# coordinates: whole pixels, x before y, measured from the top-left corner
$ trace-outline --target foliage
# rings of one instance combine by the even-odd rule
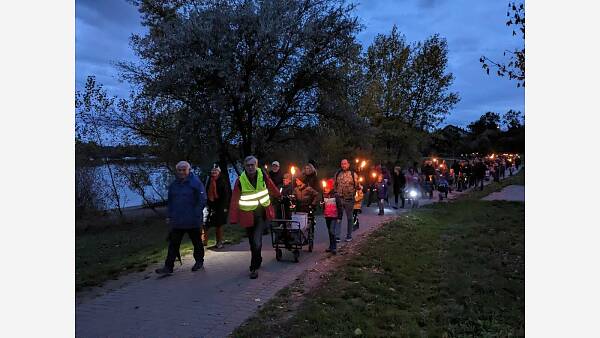
[[[459,100],[458,93],[448,93],[454,75],[446,72],[448,51],[446,40],[435,35],[422,42],[408,44],[395,25],[389,35],[378,35],[373,43],[368,49],[365,61],[365,82],[359,108],[360,115],[367,118],[374,130],[371,141],[380,157],[399,160],[404,157],[414,157],[422,148],[422,142],[427,140],[426,132],[436,126]]]
[[[485,56],[480,57],[480,61],[482,67],[487,73],[489,76],[491,66],[495,68],[497,75],[501,77],[508,76],[509,80],[517,80],[517,87],[525,87],[525,48],[523,44],[523,48],[516,48],[512,51],[505,49],[504,56],[509,55],[508,60],[503,62],[497,62],[492,60]],[[523,1],[518,1],[514,2],[509,2],[507,14],[508,20],[506,23],[507,26],[517,26],[512,32],[512,35],[515,36],[520,33],[524,43],[525,37],[525,9]],[[517,34],[516,28],[519,32]]]
[[[102,178],[98,176],[97,172],[95,168],[85,167],[75,169],[75,212],[76,218],[80,219],[86,215],[97,213],[104,208],[106,199],[104,186],[102,183]]]
[[[134,35],[130,44],[143,61],[141,65],[121,63],[122,76],[141,89],[122,121],[139,135],[185,158],[194,159],[196,155],[209,149],[217,151],[220,162],[232,161],[249,154],[262,155],[272,144],[288,142],[295,137],[294,133],[304,127],[315,126],[322,117],[342,116],[352,113],[344,109],[348,80],[347,64],[358,57],[360,49],[354,37],[359,28],[356,18],[351,16],[352,6],[336,0],[194,1],[163,1],[142,0],[133,2],[138,6],[148,32],[145,36]]]

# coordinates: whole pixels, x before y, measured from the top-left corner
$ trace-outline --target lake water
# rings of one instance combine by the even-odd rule
[[[122,208],[143,206],[144,200],[139,192],[129,186],[128,181],[118,174],[125,171],[135,171],[142,170],[148,173],[148,179],[147,184],[143,187],[146,198],[153,202],[159,202],[167,199],[167,194],[168,186],[174,179],[174,177],[167,168],[154,164],[110,164],[111,169],[116,178],[116,185],[121,201]],[[104,187],[110,187],[111,183],[109,169],[104,165],[92,167],[98,178],[103,180]],[[237,175],[233,167],[229,168],[229,177],[231,186],[236,181]],[[116,208],[116,203],[107,201],[104,209],[112,209]],[[200,174],[200,171],[194,170],[195,174]]]

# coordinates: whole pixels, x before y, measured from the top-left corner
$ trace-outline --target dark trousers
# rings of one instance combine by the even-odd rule
[[[395,198],[395,204],[397,207],[399,198],[400,197],[402,204],[401,208],[402,207],[403,209],[405,205],[404,188],[403,186],[399,191],[394,192]]]
[[[353,220],[354,200],[350,200],[342,199],[342,207],[346,215],[347,219],[347,233],[346,238],[351,238],[352,236],[353,224]],[[340,227],[341,229],[341,225],[340,223]]]
[[[326,224],[328,229],[329,241],[329,249],[333,251],[336,251],[336,239],[335,228],[337,225],[338,220],[334,218],[325,218]]]
[[[261,251],[262,249],[262,241],[263,231],[265,227],[265,222],[263,216],[255,213],[254,216],[254,226],[247,228],[246,229],[247,234],[249,241],[251,253],[251,258],[250,271],[256,270],[260,268],[262,261]]]
[[[179,251],[180,245],[183,237],[185,233],[187,233],[192,243],[194,248],[193,255],[196,262],[204,262],[204,248],[201,242],[201,232],[200,228],[192,228],[190,229],[172,229],[169,239],[169,244],[167,257],[165,263],[165,267],[173,268],[175,260]]]

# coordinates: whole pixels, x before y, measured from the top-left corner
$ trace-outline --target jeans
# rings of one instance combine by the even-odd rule
[[[254,215],[254,226],[247,228],[246,229],[249,241],[251,253],[251,258],[250,271],[256,270],[260,268],[262,261],[261,251],[262,249],[262,241],[263,231],[265,227],[265,222],[263,216],[256,213]]]
[[[378,203],[379,209],[379,214],[382,215],[384,214],[384,201],[386,200],[382,199],[379,199]]]
[[[346,215],[347,221],[347,233],[346,238],[352,238],[353,222],[353,216],[354,199],[350,200],[342,199],[342,207]],[[340,230],[337,235],[339,236],[341,229]],[[337,228],[341,228],[341,225]]]
[[[185,233],[187,233],[192,243],[194,248],[193,255],[196,262],[204,262],[204,248],[201,242],[200,228],[192,228],[190,229],[172,229],[172,230],[169,236],[169,244],[167,257],[165,261],[165,266],[172,269],[179,250],[182,239]]]
[[[328,229],[329,241],[329,249],[332,251],[336,251],[336,235],[339,231],[339,223],[337,219],[335,218],[325,218],[326,224]]]

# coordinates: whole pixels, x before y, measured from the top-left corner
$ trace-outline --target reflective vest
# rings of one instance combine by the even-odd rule
[[[268,207],[270,203],[269,193],[264,180],[262,170],[258,168],[257,173],[257,179],[256,188],[251,184],[245,172],[243,172],[239,179],[241,186],[241,194],[239,202],[239,208],[243,211],[252,211],[256,209],[260,203],[264,207]]]

